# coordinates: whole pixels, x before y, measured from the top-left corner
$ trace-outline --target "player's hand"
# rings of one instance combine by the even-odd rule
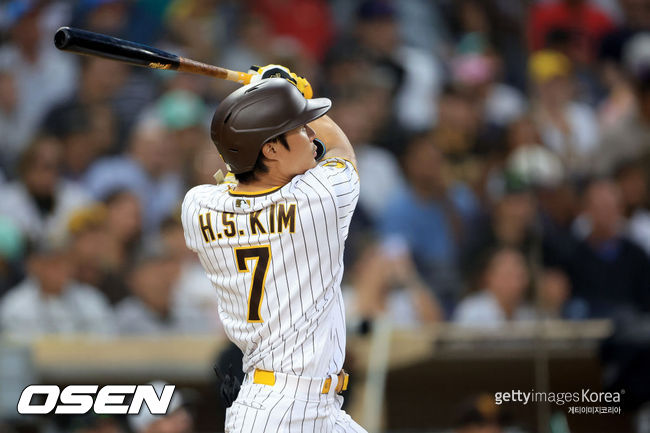
[[[216,364],[212,367],[220,383],[218,391],[226,408],[230,408],[236,399],[239,393],[241,386],[239,379],[234,375],[230,373],[223,373]]]
[[[303,77],[301,77],[292,72],[287,68],[283,66],[274,64],[270,64],[262,67],[254,65],[250,67],[249,72],[252,76],[250,83],[256,83],[263,79],[276,77],[278,78],[282,78],[294,84],[306,99],[311,99],[313,95],[313,91],[309,82]]]

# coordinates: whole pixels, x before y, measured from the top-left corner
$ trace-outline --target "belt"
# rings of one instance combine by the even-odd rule
[[[271,386],[275,385],[276,379],[276,374],[272,371],[263,370],[259,369],[255,369],[253,377],[253,383],[258,384],[262,384]],[[335,390],[337,394],[343,391],[347,390],[349,379],[349,374],[342,369],[337,375],[338,378]],[[332,382],[332,377],[326,377],[321,390],[321,394],[328,394],[330,390]]]

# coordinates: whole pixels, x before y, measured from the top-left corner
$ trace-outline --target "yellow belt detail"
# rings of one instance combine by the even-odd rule
[[[325,382],[322,389],[322,394],[326,394],[329,392],[331,385],[331,379],[329,376],[325,381]]]
[[[273,371],[271,371],[256,369],[254,375],[253,382],[257,384],[262,384],[272,386],[275,384],[275,375]]]
[[[273,386],[275,383],[275,373],[271,371],[256,369],[254,372],[253,383]],[[337,394],[348,389],[349,374],[342,370],[338,375],[338,379],[336,389]],[[330,389],[332,380],[329,376],[325,381],[322,390],[322,394],[327,394]]]

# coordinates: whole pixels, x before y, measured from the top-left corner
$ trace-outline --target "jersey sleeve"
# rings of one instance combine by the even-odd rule
[[[304,183],[314,190],[318,191],[324,198],[328,199],[336,207],[337,223],[338,229],[345,238],[358,201],[360,188],[360,180],[356,168],[351,161],[338,157],[324,159],[314,168],[308,171],[300,177],[298,184]]]

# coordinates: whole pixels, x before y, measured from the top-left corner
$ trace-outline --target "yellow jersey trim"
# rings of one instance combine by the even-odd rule
[[[273,187],[268,189],[257,191],[250,192],[240,191],[233,191],[231,187],[229,187],[228,193],[233,196],[240,196],[251,197],[267,195],[280,189],[283,186],[276,186],[278,187]]]
[[[322,166],[326,166],[331,162],[336,162],[337,159],[346,161],[351,164],[357,173],[358,177],[359,175],[358,170],[355,164],[350,160],[346,158],[337,156],[333,156],[324,159],[319,162],[321,163],[325,162],[326,163]]]

